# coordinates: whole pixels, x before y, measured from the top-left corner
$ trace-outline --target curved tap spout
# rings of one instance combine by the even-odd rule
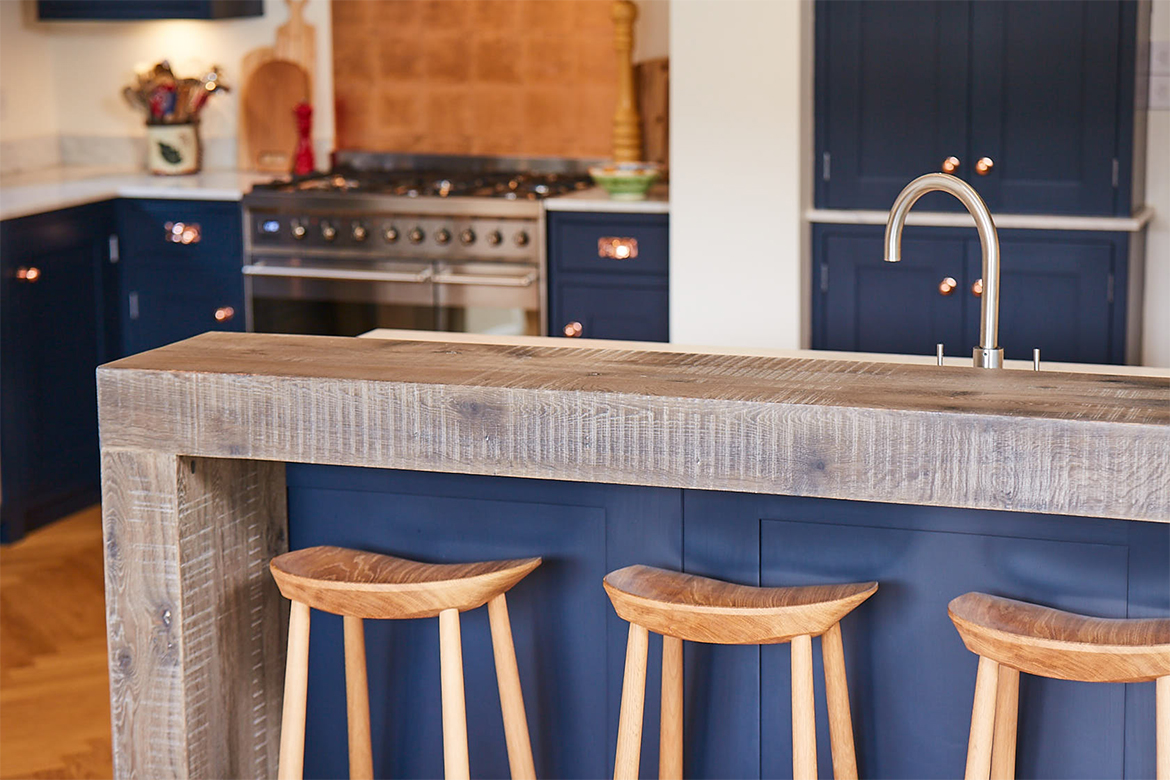
[[[891,263],[900,261],[901,237],[907,215],[917,200],[928,192],[937,191],[947,192],[957,198],[972,215],[981,242],[983,291],[981,297],[980,342],[974,349],[974,367],[1001,368],[1003,364],[1003,350],[998,345],[998,324],[1000,256],[997,232],[991,214],[983,200],[969,184],[953,176],[941,173],[931,173],[919,177],[910,182],[897,197],[890,211],[885,234],[885,260]]]

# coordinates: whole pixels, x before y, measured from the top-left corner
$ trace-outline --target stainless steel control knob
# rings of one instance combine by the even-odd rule
[[[489,244],[493,246],[499,245],[502,241],[502,234],[497,230],[493,230],[487,234],[486,239]]]
[[[462,244],[467,245],[473,244],[476,239],[476,234],[472,229],[468,228],[460,232],[460,240]]]
[[[425,232],[420,228],[415,226],[408,234],[409,241],[413,244],[419,244],[425,239]]]
[[[322,238],[327,241],[331,241],[335,240],[337,233],[337,228],[328,222],[322,222],[320,230]]]
[[[294,239],[301,240],[305,238],[307,231],[304,223],[297,221],[292,224],[291,233]]]
[[[435,234],[435,241],[441,245],[445,245],[449,243],[451,239],[451,233],[446,229],[439,229]]]
[[[362,242],[366,240],[368,236],[368,230],[362,223],[354,223],[352,227],[352,236],[355,241]]]
[[[526,231],[519,231],[514,235],[513,240],[516,246],[521,247],[527,246],[530,240],[529,236]]]
[[[387,243],[394,243],[398,241],[399,237],[399,232],[396,227],[390,226],[385,229],[383,234],[384,238]]]

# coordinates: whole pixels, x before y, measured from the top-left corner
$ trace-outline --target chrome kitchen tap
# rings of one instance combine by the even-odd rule
[[[885,261],[900,262],[901,236],[908,213],[917,200],[930,191],[940,191],[950,193],[964,205],[974,218],[982,249],[982,274],[983,288],[981,298],[980,343],[973,349],[974,367],[1003,368],[1003,349],[998,346],[998,323],[1000,256],[997,232],[991,215],[985,203],[971,186],[957,177],[941,173],[931,173],[919,177],[910,182],[897,197],[890,211],[885,234]]]

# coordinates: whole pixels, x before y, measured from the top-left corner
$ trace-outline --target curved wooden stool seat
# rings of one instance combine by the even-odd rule
[[[766,588],[747,586],[637,564],[609,573],[603,583],[618,615],[630,623],[614,777],[620,779],[638,777],[649,630],[663,635],[662,693],[659,778],[681,778],[683,757],[682,710],[682,641],[718,644],[792,644],[793,778],[816,778],[815,709],[813,690],[812,637],[821,635],[834,774],[836,778],[857,778],[857,772],[839,621],[878,589],[877,582],[814,586]]]
[[[966,778],[1014,778],[1019,673],[1083,682],[1156,682],[1157,780],[1170,780],[1170,619],[1109,619],[1089,617],[983,593],[968,593],[951,601],[947,610],[966,647],[979,657],[966,771]]]
[[[343,616],[345,652],[350,778],[373,778],[363,618],[390,619],[439,618],[444,760],[446,778],[469,778],[469,769],[459,613],[487,604],[510,768],[513,778],[536,778],[506,601],[504,594],[542,562],[537,558],[458,564],[427,564],[387,555],[324,545],[290,552],[272,559],[270,569],[282,594],[292,602],[290,620],[279,768],[280,779],[302,776],[307,682],[310,608]]]

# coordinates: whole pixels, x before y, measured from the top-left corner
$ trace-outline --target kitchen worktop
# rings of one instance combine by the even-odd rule
[[[120,197],[137,198],[237,201],[257,183],[273,180],[274,175],[230,170],[205,172],[186,176],[154,176],[139,170],[93,167],[61,167],[44,171],[24,172],[0,177],[0,219],[16,218]]]
[[[544,200],[545,210],[553,211],[624,213],[669,213],[669,184],[660,183],[652,186],[645,200],[628,201],[611,199],[606,191],[599,187],[593,187]]]

